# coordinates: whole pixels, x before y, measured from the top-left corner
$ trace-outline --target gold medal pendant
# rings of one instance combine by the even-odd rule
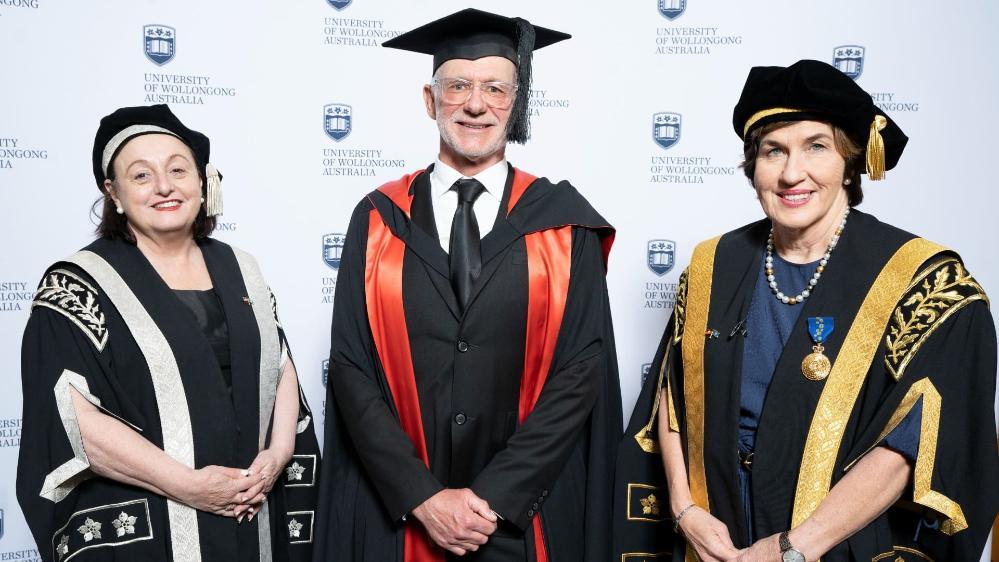
[[[814,381],[819,381],[823,380],[830,374],[831,368],[831,364],[829,358],[823,354],[824,348],[820,343],[813,346],[813,352],[805,357],[801,365],[802,374],[808,379]]]

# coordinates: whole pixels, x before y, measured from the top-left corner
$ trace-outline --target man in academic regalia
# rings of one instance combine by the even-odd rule
[[[422,89],[426,110],[440,129],[439,155],[434,165],[379,187],[358,204],[351,219],[339,273],[333,318],[325,438],[326,456],[316,532],[316,560],[422,562],[457,558],[486,561],[607,561],[610,556],[610,520],[613,461],[621,427],[619,387],[604,272],[614,231],[570,184],[535,177],[508,164],[504,153],[507,141],[524,143],[529,135],[527,116],[532,51],[570,37],[530,23],[468,8],[401,35],[384,46],[433,55],[433,81]]]

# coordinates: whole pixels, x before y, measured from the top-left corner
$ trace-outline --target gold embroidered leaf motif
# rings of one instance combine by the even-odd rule
[[[72,273],[64,270],[54,270],[44,277],[36,292],[32,305],[49,308],[63,314],[81,329],[99,350],[103,350],[108,338],[105,315],[100,307],[95,290]]]
[[[927,337],[948,317],[964,306],[976,300],[988,300],[982,288],[956,258],[949,257],[926,268],[918,274],[892,315],[892,321],[885,339],[886,352],[885,365],[895,379],[899,381],[905,368]]]
[[[644,515],[649,515],[658,516],[660,512],[658,501],[655,494],[650,494],[647,498],[643,498],[639,500],[642,506],[642,511]]]

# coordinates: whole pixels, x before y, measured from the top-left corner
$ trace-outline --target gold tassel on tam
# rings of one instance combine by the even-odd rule
[[[866,168],[867,174],[871,180],[882,180],[885,175],[885,148],[883,139],[880,132],[887,124],[887,119],[881,115],[876,115],[871,125],[866,155]]]
[[[223,214],[223,207],[221,187],[221,177],[214,165],[209,162],[206,166],[207,183],[206,194],[206,214],[211,217]]]

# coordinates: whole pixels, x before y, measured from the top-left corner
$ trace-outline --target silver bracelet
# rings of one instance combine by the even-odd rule
[[[688,511],[694,507],[696,507],[696,503],[691,503],[691,504],[682,509],[679,513],[674,520],[674,525],[673,529],[675,533],[680,533],[680,522],[682,518],[686,515]]]

